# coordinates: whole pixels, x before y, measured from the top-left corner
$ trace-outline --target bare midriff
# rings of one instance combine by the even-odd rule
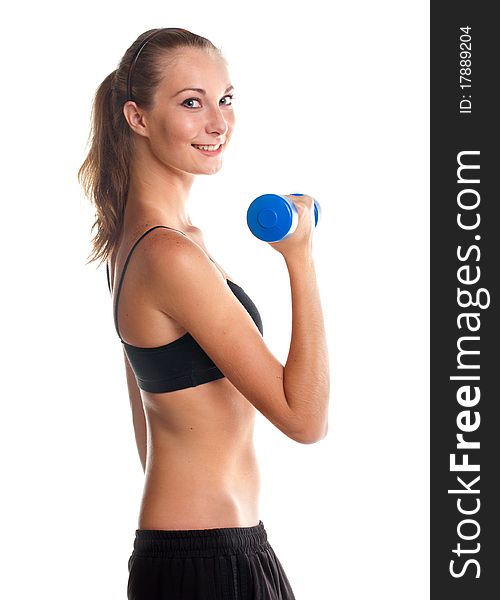
[[[259,525],[259,507],[260,475],[253,440],[253,434],[256,408],[224,377],[198,386],[161,394],[142,392],[148,435],[145,483],[138,524],[139,529],[203,529],[223,527],[245,527]]]

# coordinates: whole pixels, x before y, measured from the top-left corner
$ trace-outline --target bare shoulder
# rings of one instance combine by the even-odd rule
[[[202,247],[195,241],[182,232],[174,229],[157,228],[144,248],[143,261],[145,270],[153,289],[158,289],[163,297],[167,287],[173,291],[178,287],[183,287],[182,282],[189,284],[189,277],[194,275],[202,279],[201,284],[207,276],[214,275],[223,281],[218,270]]]

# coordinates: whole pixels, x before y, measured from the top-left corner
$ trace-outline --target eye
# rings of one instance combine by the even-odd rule
[[[184,101],[183,101],[182,105],[184,105],[188,107],[189,108],[195,108],[197,107],[187,106],[186,103],[189,102],[193,102],[191,101],[199,102],[201,101],[197,98],[189,98]]]
[[[192,97],[194,98],[189,98],[183,101],[182,104],[183,105],[189,108],[199,108],[196,106],[189,106],[185,103],[194,101],[195,102],[201,102],[200,98],[196,98]],[[232,105],[232,101],[234,97],[234,94],[229,94],[225,96],[221,99],[228,98],[231,100],[230,103],[225,102],[226,107],[227,106],[231,106]]]

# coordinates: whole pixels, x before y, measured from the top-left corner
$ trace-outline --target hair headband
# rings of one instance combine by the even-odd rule
[[[140,54],[147,43],[156,35],[160,32],[164,30],[164,28],[160,28],[155,30],[149,34],[141,44],[138,49],[130,65],[127,80],[127,100],[132,100],[132,77],[136,62]]]

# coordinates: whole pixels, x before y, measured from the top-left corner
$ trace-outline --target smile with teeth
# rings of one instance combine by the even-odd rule
[[[197,145],[193,144],[194,147],[202,150],[209,151],[214,151],[218,150],[221,145],[222,144],[214,145]]]

